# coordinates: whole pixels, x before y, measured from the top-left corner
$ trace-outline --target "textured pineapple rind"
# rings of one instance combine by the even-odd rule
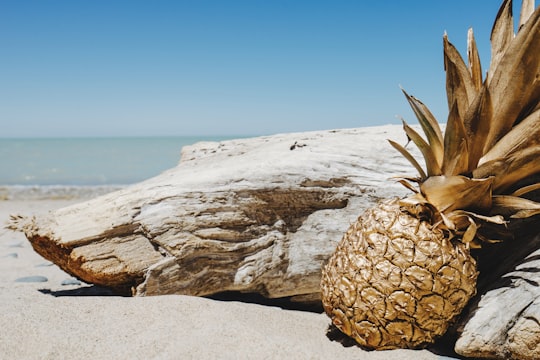
[[[325,311],[340,330],[357,341],[360,345],[370,349],[417,348],[425,346],[444,334],[452,321],[462,310],[471,297],[475,294],[477,277],[476,264],[465,245],[458,241],[449,241],[442,232],[427,222],[418,219],[401,210],[398,199],[383,202],[368,210],[351,225],[322,271],[321,291]]]

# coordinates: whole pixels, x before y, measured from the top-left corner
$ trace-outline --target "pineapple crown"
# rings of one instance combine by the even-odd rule
[[[416,194],[401,201],[406,208],[428,207],[436,226],[460,236],[463,242],[479,248],[481,241],[498,241],[502,231],[478,231],[482,227],[488,229],[507,224],[508,219],[525,218],[540,214],[540,204],[522,196],[540,189],[539,177],[540,173],[540,7],[535,9],[534,0],[523,0],[517,34],[514,34],[514,24],[512,12],[512,0],[504,0],[495,20],[491,34],[491,64],[484,80],[472,28],[468,31],[467,64],[445,34],[443,38],[446,85],[449,112],[444,136],[436,119],[422,102],[403,91],[424,132],[427,141],[403,121],[404,130],[408,138],[420,149],[425,161],[426,171],[404,147],[394,141],[388,140],[418,171],[419,177],[399,179],[401,183]],[[417,183],[419,190],[411,183]]]

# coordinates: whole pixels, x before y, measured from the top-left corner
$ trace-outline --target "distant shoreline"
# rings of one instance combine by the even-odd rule
[[[67,138],[57,142],[52,139],[23,139],[20,144],[14,146],[15,141],[0,138],[0,166],[4,171],[0,176],[0,200],[86,200],[115,191],[151,178],[178,165],[180,161],[182,149],[204,142],[234,142],[244,137],[171,137],[135,137],[113,138]],[[405,144],[405,138],[400,125],[388,124],[387,125],[369,126],[349,129],[362,129],[368,137],[378,136],[383,143],[387,137]],[[288,133],[302,136],[317,132],[315,131]],[[267,136],[252,136],[255,138]]]
[[[47,200],[84,200],[89,199],[122,189],[130,185],[124,185],[39,185],[0,185],[0,201],[17,201],[22,200],[26,201]]]

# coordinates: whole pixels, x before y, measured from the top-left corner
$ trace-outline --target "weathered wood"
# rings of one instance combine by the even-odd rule
[[[516,238],[514,243],[496,245],[480,260],[484,262],[481,267],[481,276],[479,284],[479,295],[472,302],[468,313],[462,320],[460,335],[455,347],[456,352],[464,356],[483,358],[540,359],[540,233],[536,227],[538,223],[531,222],[528,233]],[[532,237],[530,233],[537,233]]]
[[[321,264],[330,254],[348,226],[364,208],[370,206],[379,198],[400,195],[407,192],[389,178],[397,174],[411,174],[411,167],[384,141],[387,137],[405,143],[406,139],[399,126],[382,127],[290,134],[214,143],[200,143],[183,149],[180,165],[147,181],[107,195],[30,219],[20,218],[11,225],[23,229],[36,251],[69,273],[87,282],[123,289],[130,288],[135,295],[180,294],[205,295],[226,291],[258,292],[268,297],[299,296],[299,300],[313,299],[311,295],[318,296]]]

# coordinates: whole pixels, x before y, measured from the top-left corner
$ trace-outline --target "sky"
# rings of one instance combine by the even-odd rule
[[[473,27],[484,71],[490,62],[489,37],[493,21],[500,5],[501,0],[412,0],[408,1],[318,0],[245,0],[142,1],[102,0],[83,1],[65,0],[0,0],[0,137],[181,136],[243,136],[392,124],[399,124],[401,117],[412,123],[417,122],[401,92],[400,86],[424,102],[441,122],[446,122],[447,111],[441,37],[446,32],[454,45],[465,55],[468,28]],[[514,14],[517,19],[520,1],[516,1]]]

